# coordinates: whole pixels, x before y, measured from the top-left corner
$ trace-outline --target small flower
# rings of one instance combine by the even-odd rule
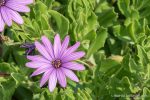
[[[32,43],[26,43],[20,46],[21,47],[26,49],[25,54],[28,55],[32,55],[34,53],[35,49],[35,45]]]
[[[0,31],[1,33],[4,29],[5,24],[8,24],[6,25],[11,26],[12,24],[12,20],[19,24],[23,24],[23,20],[19,13],[17,12],[28,12],[31,10],[26,6],[29,4],[33,3],[33,0],[0,0]]]
[[[67,35],[62,43],[61,42],[59,34],[57,34],[54,39],[54,45],[51,44],[51,43],[46,36],[42,36],[42,40],[41,38],[43,44],[39,43],[40,42],[35,42],[35,45],[40,54],[41,55],[27,56],[27,58],[32,61],[27,63],[26,62],[26,66],[31,68],[35,68],[36,69],[35,72],[32,73],[31,77],[34,76],[44,73],[41,79],[40,83],[40,87],[42,87],[48,80],[48,86],[50,91],[52,92],[56,86],[57,82],[57,80],[61,87],[66,87],[67,83],[66,81],[66,77],[67,77],[76,82],[79,82],[79,80],[72,70],[83,70],[86,68],[81,64],[77,63],[74,61],[84,56],[85,54],[84,52],[80,51],[76,51],[79,46],[80,46],[80,42],[78,42],[72,46],[70,47],[68,47],[70,37],[68,36]]]

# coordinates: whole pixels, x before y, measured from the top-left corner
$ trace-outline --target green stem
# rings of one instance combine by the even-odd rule
[[[90,65],[85,62],[80,60],[76,60],[76,61],[81,63],[89,67],[90,68],[92,67],[88,66]]]

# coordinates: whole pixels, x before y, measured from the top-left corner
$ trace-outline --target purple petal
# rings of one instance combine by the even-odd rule
[[[62,67],[73,70],[85,70],[85,67],[81,64],[79,64],[75,62],[70,62],[62,64]]]
[[[15,2],[6,2],[5,6],[6,6],[11,9],[19,12],[30,12],[30,8],[24,5],[19,4]]]
[[[68,36],[67,35],[62,43],[62,46],[60,54],[61,56],[67,48],[69,44],[70,37]]]
[[[19,24],[23,24],[23,22],[24,22],[22,18],[19,14],[19,13],[10,9],[8,9],[9,12],[11,16],[12,20],[13,20],[17,23]]]
[[[47,37],[46,36],[42,36],[42,41],[44,45],[46,47],[47,53],[48,51],[50,55],[53,59],[54,58],[53,47],[51,43]]]
[[[8,0],[7,3],[15,3],[19,4],[26,5],[33,3],[33,0]]]
[[[32,53],[33,51],[33,49],[29,49],[25,51],[25,54],[28,55]]]
[[[31,77],[32,77],[43,73],[49,70],[51,67],[41,67],[37,69],[31,74],[30,78]]]
[[[66,77],[64,73],[61,69],[57,69],[57,76],[59,84],[63,87],[66,87]]]
[[[59,55],[61,48],[61,42],[59,34],[56,34],[54,41],[54,53],[56,59],[57,57],[58,59]]]
[[[41,79],[40,83],[40,87],[41,87],[47,82],[49,78],[51,73],[54,69],[52,66],[50,69],[49,67],[49,70],[44,73]]]
[[[46,50],[45,47],[38,42],[35,42],[35,45],[39,52],[47,59],[51,61],[52,59],[49,54]]]
[[[34,61],[39,62],[51,63],[49,62],[51,61],[49,61],[43,57],[39,55],[29,56],[28,54],[27,59]]]
[[[63,63],[75,60],[79,59],[85,55],[85,53],[81,51],[77,52],[75,52],[69,55],[64,57],[63,59],[62,57],[62,61]]]
[[[65,68],[61,68],[63,72],[64,72],[67,77],[76,82],[79,82],[79,80],[76,75],[75,75],[73,71],[70,70]]]
[[[67,56],[71,54],[72,53],[77,50],[77,49],[80,45],[80,42],[77,42],[77,43],[70,47],[62,54],[62,58],[65,56]]]
[[[1,8],[0,6],[1,10],[0,8],[2,16],[2,17],[5,23],[9,26],[13,25],[12,24],[11,14],[9,12],[7,7],[3,6]]]
[[[0,13],[0,31],[1,33],[4,29],[5,24],[1,15]]]
[[[51,67],[51,65],[47,63],[42,62],[38,62],[35,61],[31,62],[26,63],[26,66],[30,68],[34,68],[45,67]]]
[[[49,78],[49,81],[48,86],[51,93],[54,89],[55,89],[57,81],[56,70],[53,70]]]

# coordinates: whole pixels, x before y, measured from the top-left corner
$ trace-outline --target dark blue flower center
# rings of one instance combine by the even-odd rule
[[[0,0],[0,6],[3,6],[5,4],[5,0]]]
[[[58,68],[61,66],[61,60],[56,60],[52,61],[52,63],[53,67]]]

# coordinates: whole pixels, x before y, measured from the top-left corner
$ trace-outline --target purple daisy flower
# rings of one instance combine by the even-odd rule
[[[43,44],[39,43],[40,42],[35,42],[35,45],[40,54],[41,55],[27,56],[27,58],[32,61],[27,63],[26,62],[26,66],[31,68],[35,68],[36,69],[35,72],[32,73],[31,77],[34,76],[44,73],[41,79],[40,83],[40,87],[42,87],[48,80],[48,86],[50,91],[52,92],[56,86],[57,82],[57,80],[61,87],[66,87],[67,82],[66,81],[66,77],[67,77],[76,82],[79,82],[79,80],[72,70],[78,70],[80,71],[85,69],[85,67],[81,64],[75,62],[75,60],[76,60],[84,56],[85,54],[84,52],[80,51],[76,51],[79,46],[80,46],[80,42],[78,42],[72,46],[70,47],[68,47],[69,43],[69,36],[66,36],[63,42],[61,43],[60,37],[59,34],[57,34],[54,39],[54,45],[51,44],[51,43],[46,36],[42,36],[42,40],[41,38]]]
[[[12,20],[19,24],[23,24],[23,20],[19,13],[17,12],[28,12],[31,10],[26,6],[29,4],[33,3],[33,0],[0,0],[0,31],[1,33],[4,29],[5,24],[8,24],[6,25],[11,26],[12,24]]]
[[[19,47],[24,48],[26,49],[25,54],[28,55],[32,55],[33,54],[35,50],[35,46],[34,43],[26,43],[24,44]]]

